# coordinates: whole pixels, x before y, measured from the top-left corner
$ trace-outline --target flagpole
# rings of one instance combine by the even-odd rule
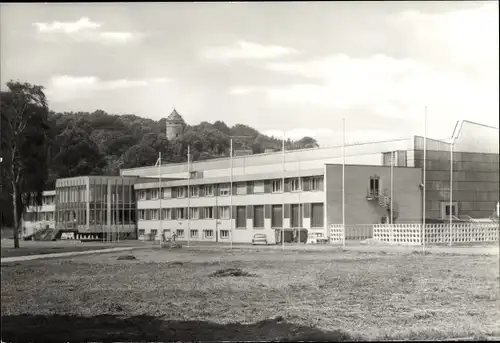
[[[393,215],[393,197],[394,179],[394,152],[391,152],[391,185],[390,204],[390,224],[394,224],[393,221],[394,216]]]
[[[345,240],[345,151],[346,147],[345,136],[345,118],[342,119],[343,123],[343,143],[342,147],[343,147],[342,151],[343,155],[342,164],[342,217],[343,237],[343,247],[345,248],[346,243]]]
[[[282,194],[283,192],[282,201],[282,250],[283,252],[285,248],[284,239],[284,233],[285,225],[284,227],[285,209],[285,136],[286,132],[283,132],[282,147]]]
[[[187,155],[188,159],[188,188],[187,192],[188,202],[187,214],[188,226],[188,249],[190,246],[190,237],[191,233],[190,226],[190,180],[191,176],[190,165],[191,156],[190,155],[190,147],[188,144],[188,151]]]
[[[301,171],[301,157],[300,148],[298,152],[297,151],[298,157],[298,169],[299,191],[298,195],[299,205],[299,217],[298,226],[299,226],[297,243],[301,244],[300,243],[300,238],[302,226],[303,217],[303,213],[301,199],[301,194],[303,190],[302,184]]]
[[[230,138],[230,232],[231,236],[230,247],[232,250],[233,246],[233,138]]]
[[[425,254],[425,248],[426,216],[426,173],[427,141],[427,106],[425,106],[424,117],[424,128],[423,161],[423,185],[422,208],[423,217],[422,236],[422,245],[423,251]]]
[[[449,246],[452,246],[452,230],[453,204],[452,200],[453,198],[453,159],[454,141],[455,137],[452,137],[450,149],[450,187],[449,208]]]
[[[162,155],[161,157],[161,152],[159,152],[158,164],[159,182],[158,186],[159,202],[160,214],[159,212],[160,218],[159,228],[160,230],[160,247],[164,246],[163,245],[163,241],[164,237],[163,238],[162,222],[163,218],[162,217],[162,199],[163,197],[161,185],[162,180],[161,173],[161,166],[162,160],[161,162]]]

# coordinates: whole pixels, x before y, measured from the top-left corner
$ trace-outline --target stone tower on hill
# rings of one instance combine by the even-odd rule
[[[174,109],[171,114],[167,117],[166,122],[166,136],[168,140],[173,140],[179,137],[183,134],[184,129],[186,125],[184,120],[177,112],[174,107]]]

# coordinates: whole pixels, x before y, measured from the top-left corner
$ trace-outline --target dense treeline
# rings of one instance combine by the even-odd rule
[[[17,212],[22,212],[27,201],[19,195],[29,193],[39,200],[42,189],[54,189],[56,178],[62,178],[83,175],[119,175],[119,169],[154,165],[161,151],[163,164],[187,161],[187,150],[190,145],[193,161],[209,159],[229,155],[230,137],[233,137],[234,149],[251,149],[253,153],[261,153],[268,149],[281,149],[282,142],[276,138],[267,136],[248,126],[239,124],[229,127],[223,122],[219,121],[212,123],[204,122],[193,126],[187,125],[182,136],[170,142],[165,136],[166,118],[157,121],[132,115],[121,115],[109,114],[101,110],[90,113],[86,112],[72,112],[58,113],[49,111],[42,86],[33,85],[11,81],[7,84],[8,90],[1,93],[2,143],[1,185],[2,189],[0,200],[0,219],[6,226],[15,226],[13,215],[13,196],[18,198],[17,205]],[[305,137],[299,141],[286,141],[286,149],[310,148],[319,146],[313,138]]]

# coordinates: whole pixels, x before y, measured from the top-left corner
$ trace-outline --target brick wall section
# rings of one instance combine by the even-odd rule
[[[388,213],[374,200],[370,201],[366,200],[370,176],[377,175],[380,179],[380,190],[387,190],[389,196],[390,188],[390,167],[378,166],[367,166],[345,165],[345,181],[346,225],[365,224],[376,224]],[[420,168],[414,168],[394,167],[394,203],[398,204],[399,213],[398,221],[407,221],[420,222],[422,215],[422,191],[419,186],[422,179],[422,172]],[[331,224],[342,224],[342,165],[326,165],[327,226]]]

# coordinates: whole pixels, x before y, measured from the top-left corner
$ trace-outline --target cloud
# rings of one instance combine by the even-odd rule
[[[202,54],[206,59],[221,60],[244,59],[256,59],[260,60],[269,59],[274,59],[290,55],[298,54],[300,52],[292,48],[272,45],[270,46],[266,46],[245,41],[238,41],[236,44],[229,46],[210,47],[204,50]]]
[[[98,43],[105,44],[124,44],[139,40],[143,37],[143,34],[131,32],[120,32],[102,31],[101,28],[102,24],[100,23],[93,22],[88,18],[84,17],[75,22],[64,22],[54,21],[50,23],[37,22],[32,24],[34,25],[39,33],[44,35],[44,37],[53,38],[57,37],[57,35],[65,35],[77,41]]]
[[[344,54],[335,54],[321,58],[303,61],[267,63],[266,69],[274,72],[310,78],[311,83],[297,83],[284,87],[269,87],[265,92],[270,101],[281,104],[299,105],[303,104],[314,105],[330,110],[363,110],[386,118],[421,121],[425,105],[429,110],[429,124],[437,129],[453,127],[456,120],[469,119],[498,127],[499,97],[498,68],[498,9],[496,4],[489,4],[479,8],[438,14],[426,14],[414,11],[401,13],[391,23],[408,33],[408,57],[397,58],[378,54],[363,58],[354,58]]]
[[[173,80],[166,78],[153,78],[132,80],[126,79],[121,79],[104,81],[94,76],[89,76],[79,77],[64,75],[61,75],[52,77],[46,91],[48,97],[53,101],[60,102],[69,101],[78,98],[82,98],[91,96],[97,92],[118,90],[122,89],[141,88],[154,86],[171,82]]]
[[[249,94],[255,92],[259,90],[259,87],[245,87],[239,86],[241,87],[234,87],[230,89],[228,93],[232,95],[244,95]]]

